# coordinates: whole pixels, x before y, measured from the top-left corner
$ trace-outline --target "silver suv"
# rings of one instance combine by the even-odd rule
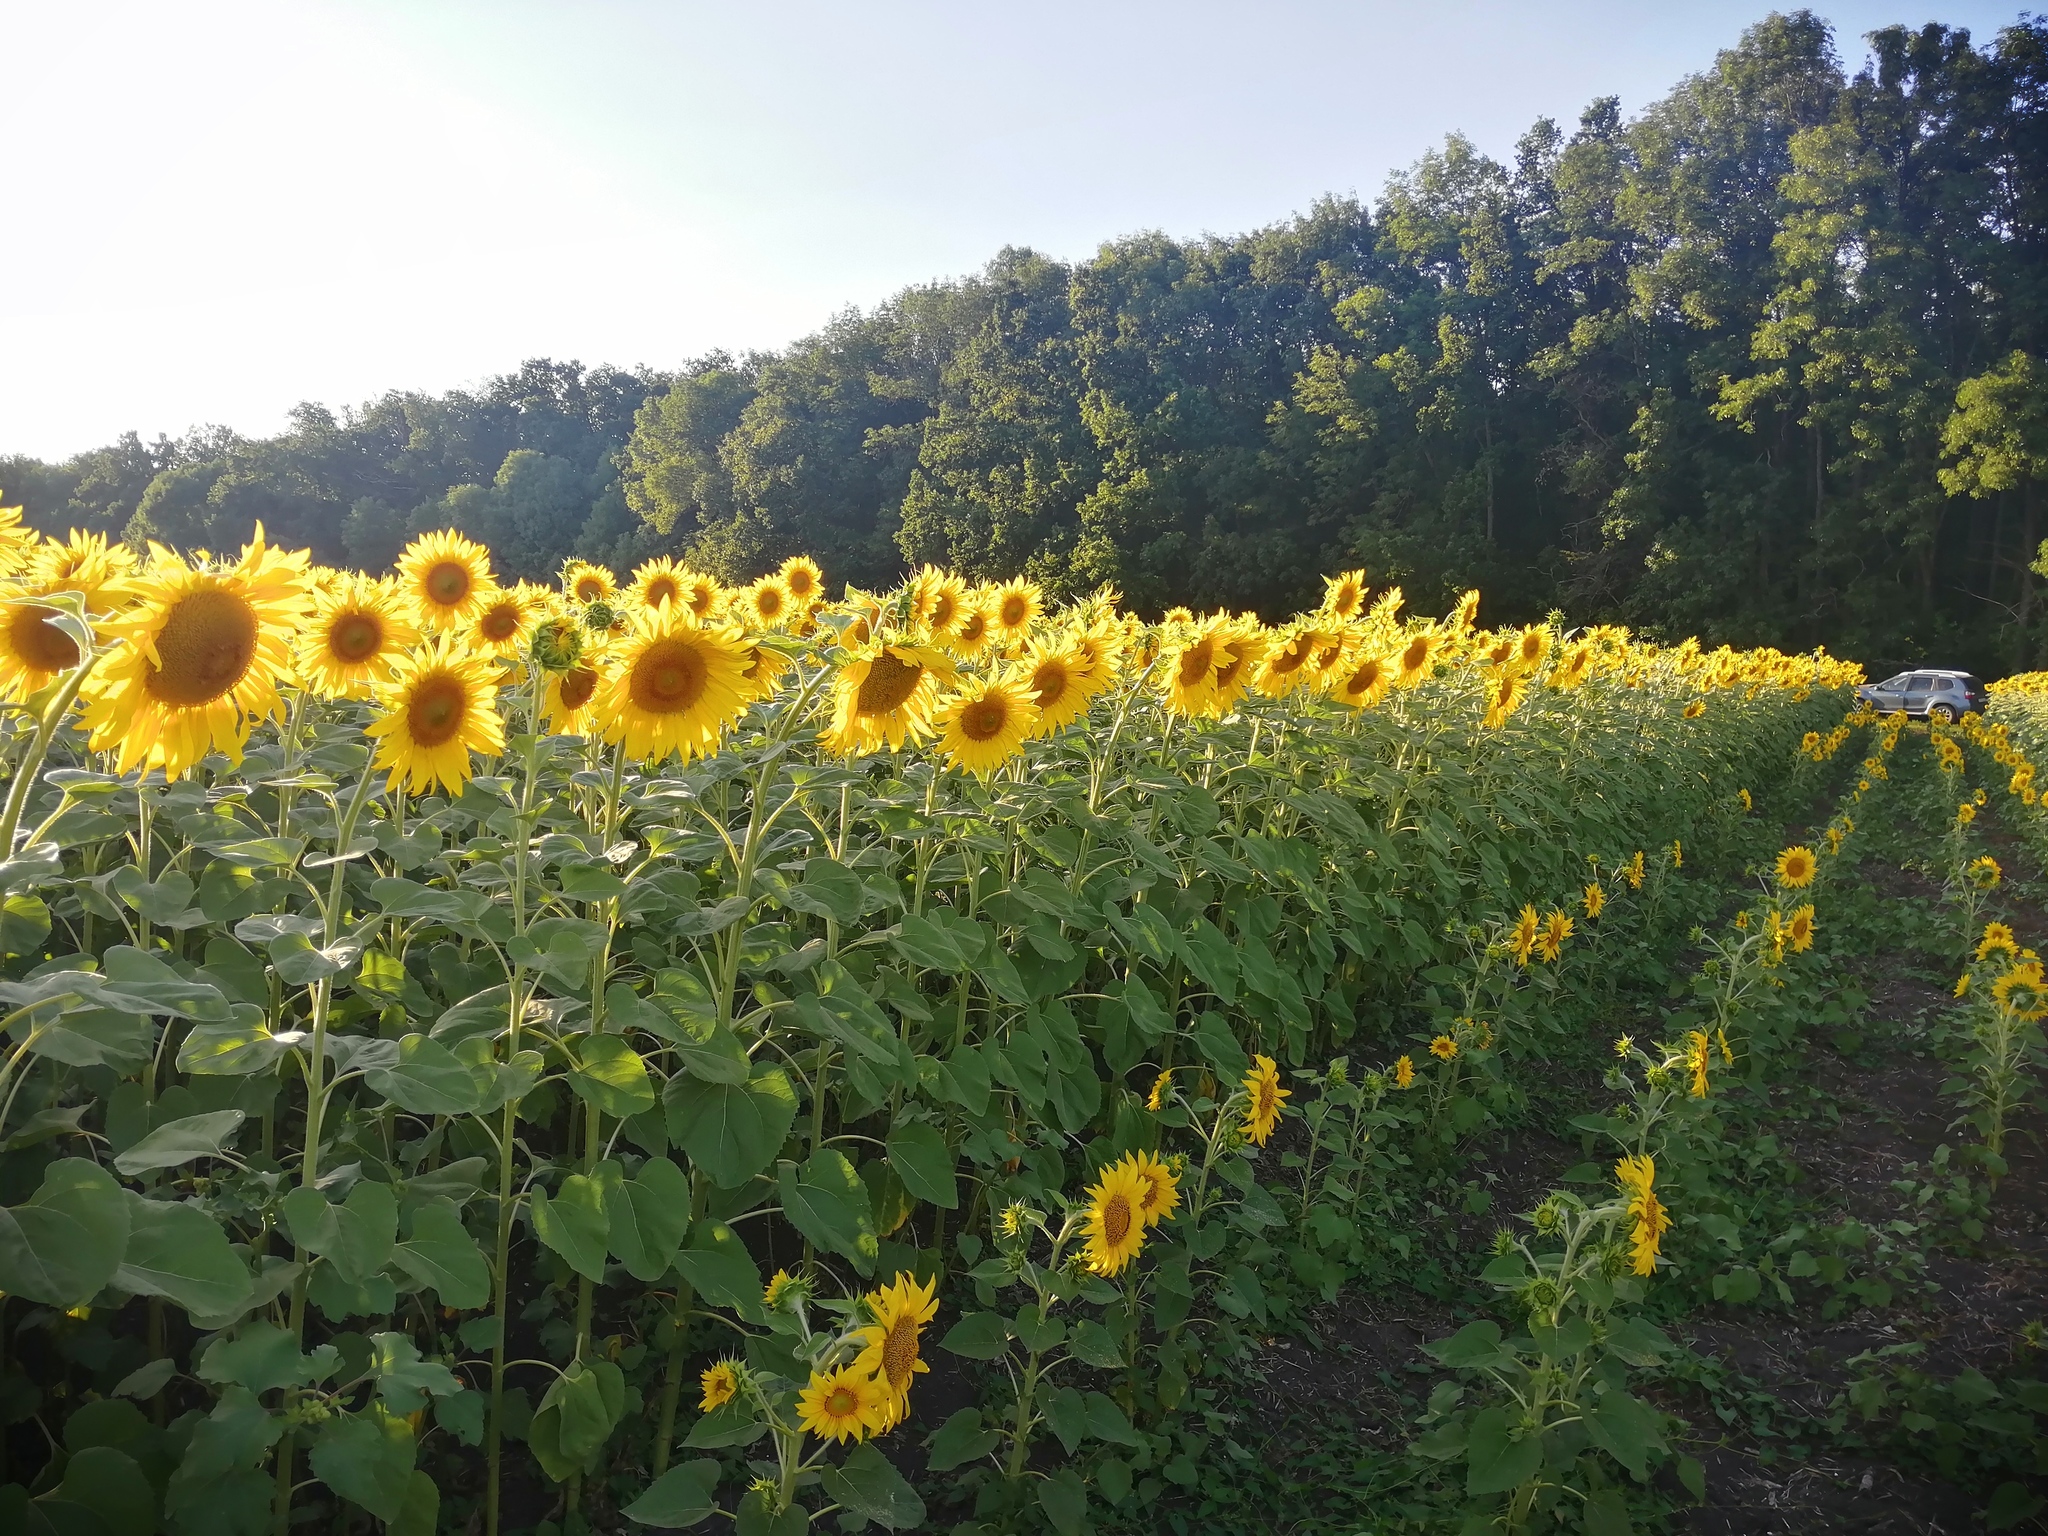
[[[1974,675],[1961,671],[1925,669],[1901,673],[1883,682],[1859,686],[1856,693],[1881,714],[1902,710],[1910,717],[1923,717],[1949,724],[1970,711],[1981,713],[1988,707],[1989,693]]]

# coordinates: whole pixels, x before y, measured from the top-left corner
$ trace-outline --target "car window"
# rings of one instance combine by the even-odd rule
[[[1909,675],[1903,673],[1894,676],[1884,682],[1877,685],[1880,689],[1895,691],[1902,689],[1906,686]]]
[[[1930,674],[1916,674],[1911,677],[1908,685],[1909,689],[1914,691],[1928,689],[1933,685],[1934,679]]]
[[[1956,680],[1959,685],[1971,691],[1978,691],[1982,686],[1979,680],[1973,675],[1964,674]]]

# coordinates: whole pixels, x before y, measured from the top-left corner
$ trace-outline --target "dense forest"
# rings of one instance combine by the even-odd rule
[[[1827,646],[1875,664],[1940,657],[1994,672],[2042,660],[2048,624],[2032,563],[2047,531],[2036,483],[2048,476],[2048,126],[2048,21],[2026,19],[1985,44],[1943,25],[1875,32],[1853,76],[1822,20],[1775,14],[1631,121],[1603,98],[1569,131],[1539,120],[1503,164],[1454,135],[1366,204],[1330,197],[1294,220],[1236,238],[1129,236],[1074,264],[1008,248],[973,278],[909,288],[870,313],[848,312],[784,352],[700,357],[668,375],[537,361],[475,393],[393,394],[342,415],[304,404],[282,436],[256,441],[217,429],[147,444],[134,435],[60,465],[0,457],[0,489],[44,528],[78,525],[195,548],[234,544],[255,520],[330,560],[380,568],[414,532],[449,525],[489,541],[507,574],[544,575],[571,554],[623,564],[668,551],[733,580],[808,550],[838,579],[880,586],[927,559],[988,577],[1024,571],[1062,593],[1114,581],[1142,611],[1173,603],[1291,612],[1332,566],[1360,562],[1427,611],[1468,583],[1485,589],[1490,620],[1569,613],[1743,643]]]

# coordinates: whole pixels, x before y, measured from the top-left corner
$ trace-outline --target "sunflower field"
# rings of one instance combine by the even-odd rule
[[[1569,1499],[1603,1510],[1672,1459],[1659,1415],[1631,1385],[1666,1345],[1644,1313],[1718,1076],[1769,1046],[1768,996],[1811,948],[1827,846],[1764,847],[1753,796],[1811,794],[1851,728],[1855,668],[1827,657],[1653,644],[1616,629],[1478,628],[1479,593],[1428,619],[1351,571],[1300,617],[1123,613],[1109,590],[1055,607],[1027,580],[982,587],[928,567],[891,593],[829,592],[804,558],[737,589],[659,560],[625,578],[572,562],[557,589],[497,583],[488,551],[450,532],[420,538],[386,577],[323,569],[256,536],[237,556],[39,539],[5,522],[0,1143],[0,1528],[112,1534],[613,1529],[1143,1531],[1196,1481],[1219,1380],[1298,1312],[1422,1260],[1462,1149],[1523,1103],[1545,1062],[1594,1039],[1612,1089],[1582,1178],[1499,1235],[1483,1274],[1526,1325],[1475,1320],[1435,1348],[1468,1385],[1433,1396],[1418,1452],[1470,1506],[1520,1529]],[[1607,1047],[1617,990],[1642,975],[1698,992],[1696,1028]],[[1672,968],[1731,875],[1762,860],[1762,884],[1695,983]]]

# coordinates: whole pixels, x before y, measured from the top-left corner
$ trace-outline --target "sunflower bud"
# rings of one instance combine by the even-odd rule
[[[602,634],[611,632],[620,626],[622,615],[614,605],[601,599],[586,605],[582,616],[584,627],[593,633]]]
[[[1527,1311],[1534,1313],[1548,1311],[1556,1306],[1562,1298],[1562,1293],[1556,1282],[1547,1277],[1539,1277],[1526,1284],[1519,1293],[1518,1299]]]
[[[550,618],[542,621],[536,628],[531,646],[532,660],[537,667],[546,672],[565,674],[574,670],[582,658],[584,648],[582,630],[572,622],[558,618]]]

